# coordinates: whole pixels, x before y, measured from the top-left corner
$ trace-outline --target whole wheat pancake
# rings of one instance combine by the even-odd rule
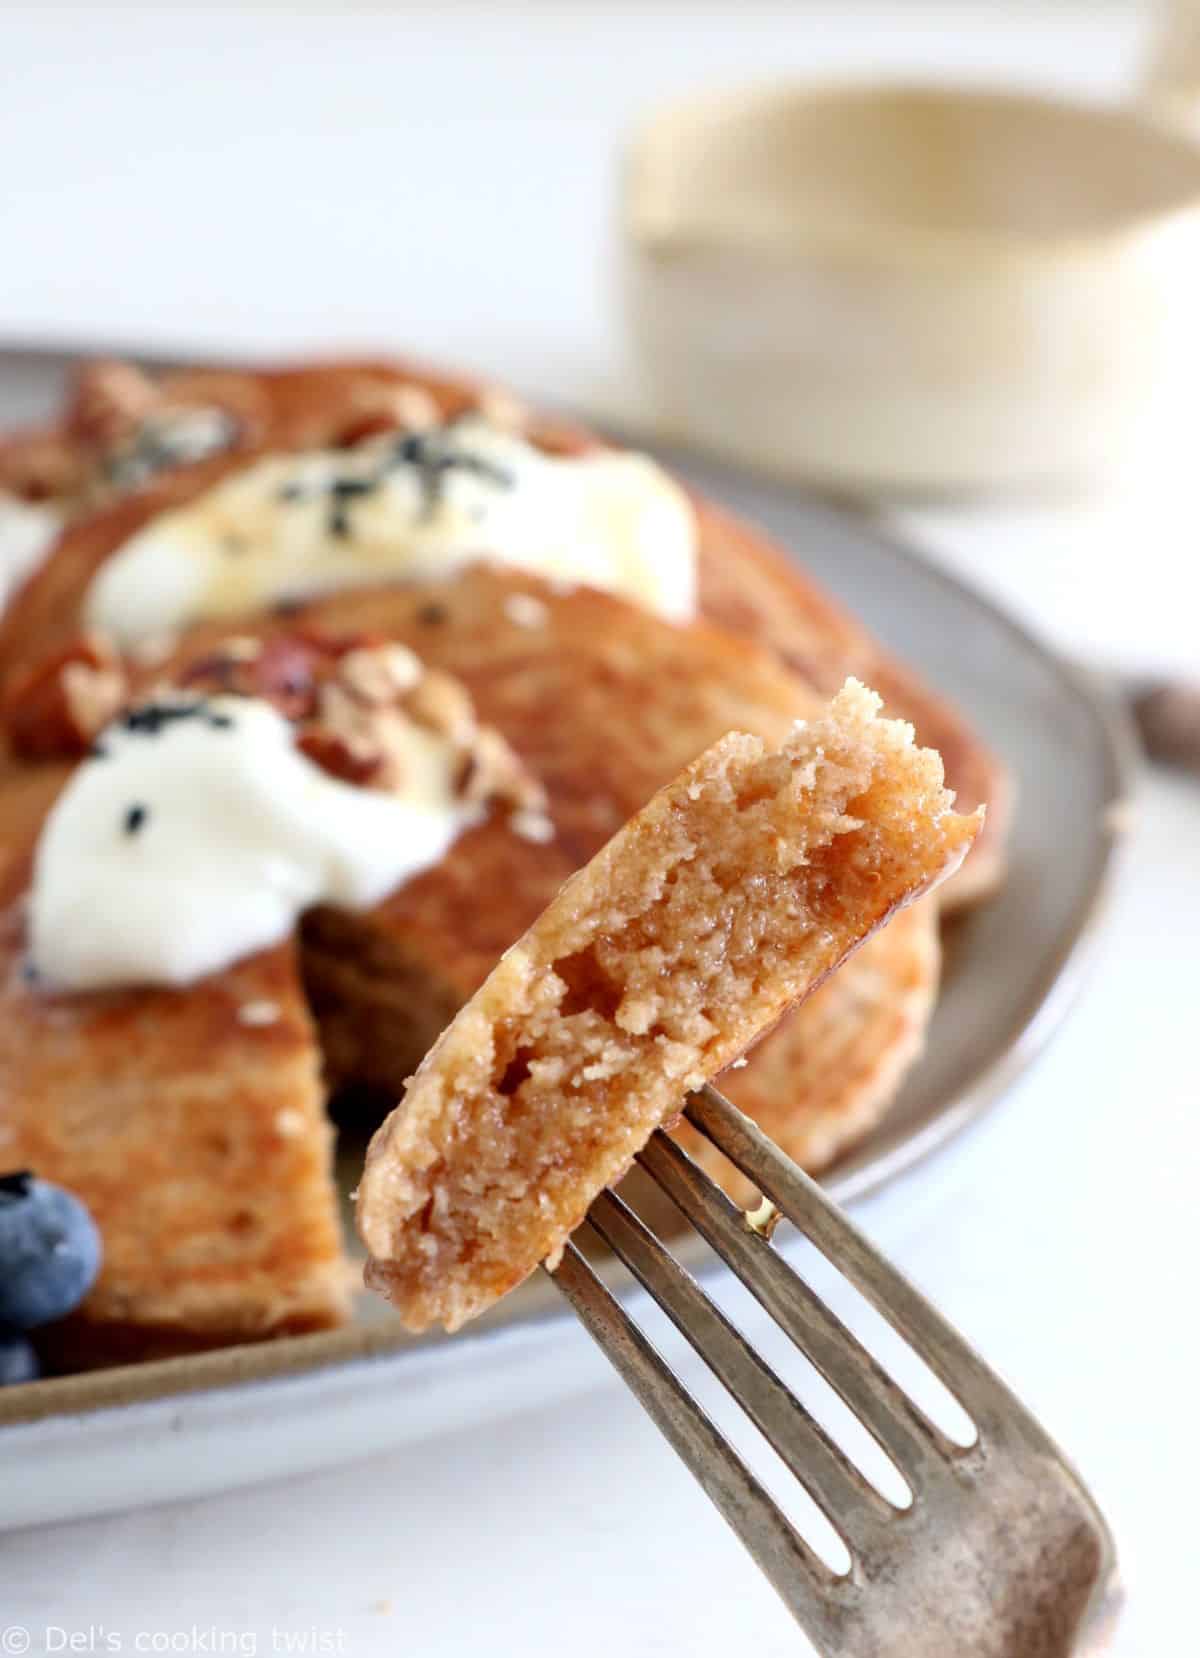
[[[268,453],[347,442],[409,420],[449,419],[475,408],[497,409],[536,443],[557,452],[577,453],[599,443],[581,428],[525,414],[495,390],[410,365],[363,361],[276,370],[191,372],[170,377],[150,393],[131,393],[136,407],[150,394],[169,406],[223,407],[236,419],[236,435],[228,449],[204,460],[155,472],[141,487],[75,518],[46,562],[23,586],[0,624],[0,678],[67,642],[79,629],[84,597],[95,573],[124,541],[162,512],[194,498],[224,477]],[[888,651],[763,534],[700,498],[693,497],[698,520],[700,601],[703,615],[778,652],[793,671],[824,696],[832,693],[848,674],[878,686],[890,710],[914,722],[920,740],[938,748],[963,809],[988,801],[988,825],[943,901],[958,907],[990,891],[1002,874],[1008,791],[1003,767],[952,704]],[[90,414],[86,383],[58,429],[12,438],[0,452],[0,482],[22,491],[22,474],[44,464],[46,444],[56,437],[70,459],[65,474],[93,464],[96,431],[108,431],[121,410]]]
[[[358,1195],[358,1226],[370,1256],[366,1281],[392,1299],[408,1328],[459,1327],[557,1254],[599,1191],[621,1177],[654,1128],[679,1116],[686,1095],[735,1059],[895,911],[929,889],[961,863],[982,820],[953,813],[937,754],[913,748],[911,727],[877,718],[878,698],[850,681],[824,715],[796,727],[780,749],[733,732],[700,756],[614,835],[508,951],[423,1060],[402,1101],[371,1142]]]
[[[318,1051],[292,944],[250,958],[184,992],[142,989],[85,996],[55,996],[26,978],[24,900],[29,872],[24,858],[9,861],[0,877],[0,1167],[33,1169],[82,1196],[102,1233],[104,1256],[99,1280],[76,1315],[42,1335],[48,1357],[68,1368],[327,1327],[340,1321],[349,1305]],[[22,807],[7,786],[0,795],[9,830]]]

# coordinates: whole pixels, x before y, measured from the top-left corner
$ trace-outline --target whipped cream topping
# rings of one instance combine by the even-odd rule
[[[103,730],[94,754],[76,769],[47,819],[36,852],[30,907],[30,962],[49,989],[84,990],[135,984],[184,985],[288,936],[302,910],[321,901],[361,910],[443,857],[457,835],[481,816],[482,808],[456,797],[455,774],[461,758],[449,740],[413,723],[392,738],[409,746],[404,791],[387,793],[346,783],[330,776],[297,748],[293,726],[266,700],[229,696],[202,698],[174,694],[126,714]]]
[[[45,503],[27,501],[17,496],[0,491],[0,614],[4,610],[16,589],[40,564],[63,527],[62,514],[54,507]]]
[[[383,581],[442,579],[480,557],[548,577],[609,590],[675,621],[686,621],[695,611],[695,526],[686,494],[651,459],[622,451],[556,458],[476,417],[425,432],[386,436],[349,449],[265,456],[185,505],[161,515],[125,542],[95,577],[86,600],[86,621],[127,647],[195,620],[246,615],[287,600]]]

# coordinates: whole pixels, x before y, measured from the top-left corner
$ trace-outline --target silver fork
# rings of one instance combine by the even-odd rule
[[[641,1165],[831,1385],[903,1475],[912,1493],[911,1507],[899,1509],[882,1496],[643,1222],[612,1192],[600,1194],[587,1220],[654,1298],[823,1511],[851,1554],[850,1571],[836,1575],[810,1546],[571,1242],[552,1278],[641,1403],[735,1531],[818,1649],[832,1658],[909,1658],[1062,1658],[1108,1625],[1115,1607],[1115,1552],[1107,1526],[1079,1477],[1026,1409],[947,1323],[846,1219],[813,1182],[711,1085],[688,1099],[687,1119],[753,1181],[768,1202],[752,1215],[734,1205],[673,1140],[658,1131],[638,1158]],[[774,1248],[769,1236],[780,1215],[787,1217],[884,1316],[961,1404],[977,1430],[973,1445],[959,1446],[935,1425]]]

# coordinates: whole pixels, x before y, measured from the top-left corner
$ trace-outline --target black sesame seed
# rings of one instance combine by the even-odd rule
[[[448,618],[449,613],[445,606],[435,603],[429,603],[422,606],[417,612],[416,619],[424,625],[438,625],[444,623]]]
[[[226,714],[218,713],[212,713],[208,715],[207,722],[209,726],[215,729],[232,729],[235,723],[232,717]]]
[[[145,805],[138,803],[129,807],[126,813],[124,821],[124,832],[130,836],[137,834],[144,826],[148,817],[148,809]]]
[[[464,447],[454,447],[456,435],[449,424],[438,428],[406,435],[392,447],[390,467],[412,466],[417,469],[422,501],[422,516],[427,519],[433,515],[443,496],[446,474],[455,470],[468,473],[497,487],[511,488],[515,481],[510,471]]]
[[[374,478],[350,478],[335,478],[330,486],[331,494],[337,499],[346,500],[363,496],[373,492],[378,486],[378,480]]]
[[[0,1195],[22,1199],[28,1195],[34,1179],[33,1173],[29,1169],[0,1174]]]
[[[148,703],[125,712],[117,722],[120,728],[129,733],[155,737],[172,724],[191,719],[204,719],[209,725],[223,729],[233,725],[232,719],[227,715],[212,712],[210,704],[204,699],[183,703]]]
[[[306,491],[303,485],[297,482],[291,482],[282,486],[277,493],[277,498],[284,502],[294,502],[305,498]]]
[[[351,527],[349,515],[344,507],[335,507],[331,513],[329,519],[328,528],[331,535],[339,539],[349,539],[351,534]]]

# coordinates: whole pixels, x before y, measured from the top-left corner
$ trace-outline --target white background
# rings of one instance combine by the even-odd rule
[[[350,344],[406,347],[487,369],[579,406],[627,411],[635,406],[609,295],[611,205],[620,135],[659,96],[700,83],[782,72],[896,67],[1115,93],[1133,85],[1144,25],[1133,7],[934,5],[913,4],[312,9],[4,12],[0,81],[0,336],[269,351]],[[1145,785],[1129,870],[1090,989],[1053,1049],[992,1117],[932,1166],[860,1209],[862,1221],[1008,1374],[1086,1472],[1117,1530],[1131,1598],[1113,1650],[1133,1656],[1194,1652],[1195,1316],[1200,788],[1158,776]],[[271,1629],[315,1633],[350,1654],[716,1654],[744,1644],[761,1658],[798,1650],[795,1633],[767,1588],[596,1356],[590,1395],[535,1417],[510,1396],[475,1431],[339,1472],[194,1504],[0,1539],[0,1624],[80,1631],[102,1652],[105,1635],[226,1631],[271,1652]],[[1200,665],[1193,461],[1164,455],[1156,474],[1115,479],[1086,500],[907,513],[906,526],[1082,654],[1131,668]],[[1195,410],[1175,422],[1194,444]]]

